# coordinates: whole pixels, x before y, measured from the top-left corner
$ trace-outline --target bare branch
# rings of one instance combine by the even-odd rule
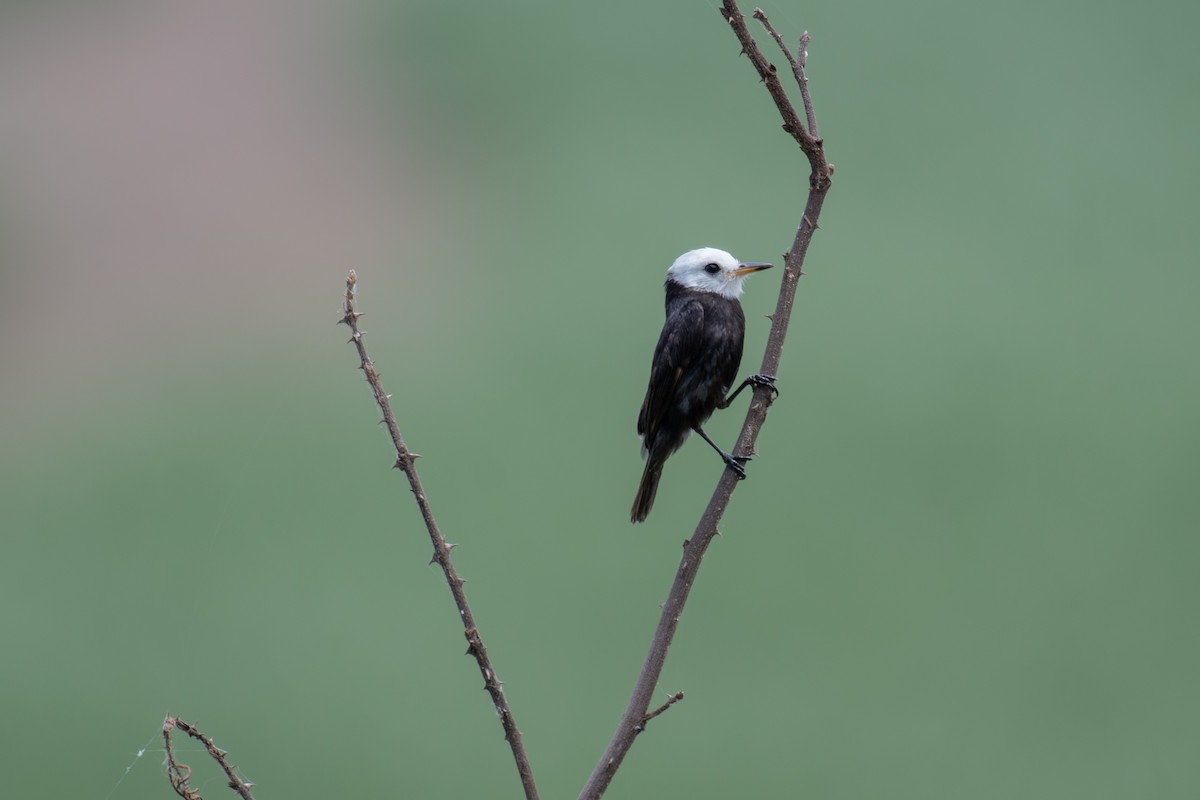
[[[177,762],[174,756],[171,731],[176,728],[202,743],[211,757],[215,760],[225,773],[228,779],[227,786],[245,800],[255,800],[250,790],[253,784],[239,777],[234,766],[230,765],[226,758],[227,752],[219,749],[210,737],[206,736],[195,727],[176,717],[168,715],[164,720],[162,732],[163,737],[168,778],[173,788],[179,796],[185,800],[202,800],[199,791],[189,786],[188,782],[191,774],[191,767]]]
[[[801,36],[797,54],[793,56],[782,39],[761,9],[756,8],[752,15],[755,19],[759,20],[777,44],[792,68],[793,75],[800,89],[803,105],[805,109],[808,126],[808,130],[813,138],[820,139],[811,98],[808,88],[808,79],[805,71],[807,59],[807,47],[812,38],[806,30]]]
[[[811,40],[809,33],[805,30],[800,39],[796,64],[796,77],[800,90],[809,126],[809,130],[813,137],[820,140],[820,136],[811,97],[808,86],[808,79],[806,70],[808,53],[807,47]]]
[[[816,135],[805,128],[778,77],[776,68],[765,57],[748,30],[743,16],[735,0],[728,0],[719,11],[731,26],[742,47],[742,51],[749,59],[765,85],[783,120],[783,127],[797,142],[808,157],[811,165],[810,184],[811,189],[827,190],[833,170],[825,159],[821,141]],[[807,94],[807,79],[798,79],[802,96]],[[802,69],[804,64],[807,42],[805,41],[802,50],[802,59],[796,62]],[[766,20],[765,15],[759,9],[758,13],[759,19]],[[811,118],[815,124],[815,115]]]
[[[777,44],[792,68],[793,73],[799,81],[800,70],[801,68],[796,57],[794,57],[784,42],[782,38],[776,31],[760,8],[756,8],[752,15],[756,19],[760,21]],[[800,56],[803,57],[803,51]]]
[[[389,396],[383,389],[379,375],[367,354],[363,340],[365,333],[358,330],[357,321],[363,315],[355,307],[356,273],[351,271],[346,280],[344,315],[339,322],[348,326],[352,332],[351,342],[355,345],[361,360],[361,367],[371,388],[393,442],[397,457],[394,466],[405,473],[433,546],[432,562],[441,567],[457,608],[468,644],[467,653],[475,658],[511,749],[527,800],[537,800],[538,796],[531,765],[524,747],[522,738],[471,611],[463,587],[465,581],[459,577],[452,564],[450,555],[454,545],[448,543],[440,532],[415,467],[418,456],[407,448],[390,405]]]
[[[684,551],[630,701],[613,736],[580,795],[580,800],[596,800],[602,796],[646,722],[650,700],[700,565],[712,539],[718,534],[718,526],[739,479],[732,471],[725,469],[691,538],[684,543]],[[725,0],[721,10],[774,101],[783,122],[783,127],[797,142],[810,162],[809,194],[790,250],[784,256],[785,267],[771,329],[759,373],[777,377],[785,338],[803,262],[831,181],[833,166],[826,161],[822,141],[805,128],[777,76],[776,67],[767,61],[749,32],[735,0]],[[757,385],[734,452],[751,456],[773,398],[771,389]],[[803,49],[794,73],[807,99]],[[810,125],[815,132],[815,115],[809,112]]]

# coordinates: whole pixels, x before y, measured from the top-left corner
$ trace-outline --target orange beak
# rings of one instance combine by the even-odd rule
[[[733,275],[737,276],[741,276],[770,268],[774,265],[767,263],[750,262],[741,264],[739,269],[733,271]]]

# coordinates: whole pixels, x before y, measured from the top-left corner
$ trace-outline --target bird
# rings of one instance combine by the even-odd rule
[[[708,247],[683,252],[669,267],[665,284],[665,322],[654,352],[647,391],[636,423],[646,464],[631,511],[631,522],[643,522],[651,511],[665,460],[680,448],[693,430],[721,455],[726,466],[744,479],[746,456],[734,456],[718,447],[701,427],[717,409],[725,409],[746,386],[765,386],[778,395],[773,376],[750,375],[727,397],[738,372],[744,345],[745,317],[739,301],[747,275],[772,267],[769,263],[741,262],[725,250]]]

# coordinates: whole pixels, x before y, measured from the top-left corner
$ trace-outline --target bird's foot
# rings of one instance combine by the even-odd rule
[[[762,374],[754,374],[749,376],[745,379],[744,383],[756,387],[763,387],[768,389],[773,393],[775,397],[779,397],[780,393],[776,385],[774,376]]]
[[[749,456],[735,456],[726,453],[722,453],[722,457],[727,467],[737,475],[739,480],[745,480],[746,474],[744,463],[753,459]]]
[[[768,388],[777,398],[780,393],[775,383],[775,376],[760,374],[754,374],[749,376],[726,398],[717,405],[717,409],[724,409],[729,407],[734,400],[747,386]]]

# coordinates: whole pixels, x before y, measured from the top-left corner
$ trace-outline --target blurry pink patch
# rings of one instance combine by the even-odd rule
[[[419,215],[398,136],[372,117],[373,103],[338,39],[353,24],[344,18],[353,4],[219,1],[202,3],[77,5],[5,11],[0,29],[0,95],[6,99],[0,122],[0,212],[6,221],[0,243],[0,380],[44,393],[56,381],[76,384],[91,373],[124,368],[184,343],[241,336],[246,327],[279,329],[325,308],[332,324],[345,271],[384,264],[398,272],[406,269],[397,254],[422,250],[413,233],[426,227]]]

